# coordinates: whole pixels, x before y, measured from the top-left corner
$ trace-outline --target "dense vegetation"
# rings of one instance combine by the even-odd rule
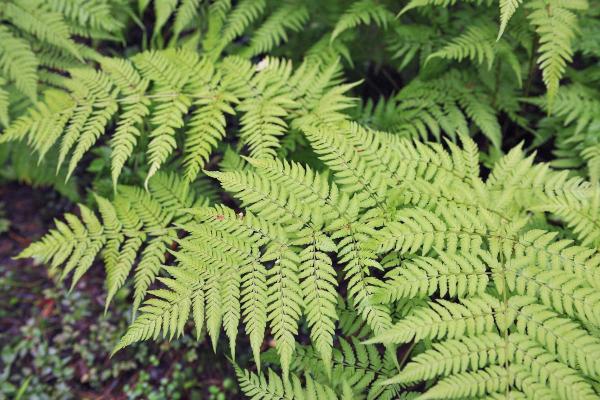
[[[97,266],[105,270],[105,313],[131,313],[129,326],[114,345],[113,354],[146,340],[171,341],[187,335],[228,356],[242,393],[252,399],[472,399],[600,399],[600,92],[600,0],[360,0],[356,1],[184,0],[7,0],[0,4],[0,155],[4,179],[51,187],[80,206],[56,219],[53,229],[18,254],[48,266],[48,273],[70,291]]]

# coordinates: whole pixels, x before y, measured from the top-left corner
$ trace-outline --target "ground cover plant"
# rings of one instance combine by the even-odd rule
[[[118,375],[131,376],[131,366],[117,367],[92,389],[104,388],[103,396],[206,398],[223,396],[258,399],[522,399],[600,399],[600,56],[600,2],[596,0],[414,0],[407,1],[127,0],[64,1],[10,0],[0,5],[0,162],[4,163],[2,179],[30,184],[43,194],[51,188],[68,201],[45,234],[22,241],[14,262],[39,263],[67,298],[89,286],[103,301],[96,318],[108,318],[120,339],[93,336],[83,345],[62,348],[89,348],[89,340],[101,341],[107,365],[137,350],[157,351],[148,341],[161,343],[160,355],[181,367],[183,354],[214,352],[223,373],[217,384],[194,393],[184,386],[189,373],[168,371],[160,390],[132,389]],[[10,394],[26,398],[31,382],[13,379]],[[142,357],[135,362],[144,370],[152,363]],[[8,217],[8,235],[20,227]],[[16,290],[7,266],[8,291]],[[147,372],[135,377],[137,383],[149,381]],[[8,380],[14,367],[3,368]]]

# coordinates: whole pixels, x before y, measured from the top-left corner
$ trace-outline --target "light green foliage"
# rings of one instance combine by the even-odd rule
[[[571,207],[594,207],[598,189],[575,178],[569,180],[565,175],[552,173],[541,165],[532,165],[517,148],[496,165],[485,184],[476,176],[466,181],[459,197],[450,190],[441,196],[452,196],[451,203],[430,199],[431,194],[423,196],[415,203],[412,195],[404,196],[406,204],[418,204],[423,210],[399,211],[400,222],[383,227],[378,241],[381,252],[397,252],[404,261],[387,272],[387,278],[375,298],[387,305],[408,299],[434,297],[444,298],[414,309],[391,328],[369,342],[398,343],[436,339],[437,344],[413,358],[401,372],[388,382],[403,384],[440,377],[440,381],[426,392],[425,398],[456,398],[477,394],[503,393],[512,388],[528,393],[528,388],[512,374],[513,368],[531,368],[532,361],[542,369],[533,371],[531,379],[557,393],[558,398],[597,398],[594,389],[588,382],[599,372],[591,354],[597,350],[579,351],[579,340],[594,348],[600,343],[590,329],[598,323],[594,305],[598,301],[595,291],[597,250],[574,245],[572,240],[556,240],[556,233],[539,230],[528,230],[525,210],[545,210],[555,213],[574,229],[584,244],[594,239],[594,232],[580,227],[595,220],[593,215],[579,216],[560,212],[552,203],[566,200]],[[486,209],[466,204],[459,206],[461,197],[478,199],[477,204],[487,204]],[[494,196],[495,202],[483,201],[488,197]],[[464,190],[474,190],[469,197]]]
[[[539,0],[527,3],[526,7],[532,10],[528,17],[530,22],[534,26],[539,37],[539,50],[540,55],[537,61],[543,73],[543,79],[548,91],[548,105],[551,110],[553,100],[557,93],[560,80],[565,72],[567,62],[572,61],[573,47],[572,42],[576,34],[577,28],[577,18],[574,12],[587,9],[588,5],[587,0],[575,0],[571,1],[555,0]]]
[[[225,133],[226,115],[242,114],[240,137],[255,156],[273,155],[279,146],[278,137],[283,134],[288,124],[284,118],[292,122],[316,106],[330,83],[329,69],[309,60],[294,72],[289,62],[266,58],[257,67],[240,58],[227,58],[217,65],[191,51],[167,51],[161,52],[153,51],[138,54],[132,62],[120,59],[101,59],[102,70],[73,69],[67,85],[71,92],[71,96],[58,92],[53,94],[52,103],[42,103],[28,114],[18,119],[6,129],[0,140],[4,142],[26,138],[42,158],[55,142],[60,141],[59,166],[71,154],[68,171],[70,175],[85,154],[107,130],[110,122],[117,115],[117,127],[111,139],[112,178],[115,185],[125,163],[131,156],[141,134],[141,126],[148,122],[151,128],[147,150],[149,169],[147,179],[153,176],[167,160],[176,148],[176,132],[182,128],[186,130],[184,163],[186,179],[193,181]],[[300,104],[296,104],[295,97],[310,96]]]
[[[255,400],[286,399],[311,400],[321,399],[334,400],[339,398],[332,389],[319,383],[314,381],[308,374],[305,376],[306,384],[304,388],[298,376],[293,375],[291,381],[283,380],[271,370],[269,369],[268,378],[262,375],[258,375],[236,368],[236,370],[242,391],[250,398]]]
[[[139,219],[149,233],[167,229],[163,236],[172,236],[180,248],[173,252],[177,266],[165,268],[171,277],[159,278],[164,287],[154,290],[116,349],[140,340],[181,335],[190,316],[194,319],[198,333],[205,327],[215,343],[222,325],[234,351],[238,323],[243,322],[257,359],[267,327],[273,336],[286,382],[296,356],[298,325],[305,318],[310,330],[311,342],[326,371],[335,371],[333,332],[339,318],[336,311],[338,278],[346,282],[348,296],[375,336],[369,342],[394,344],[433,339],[439,343],[412,359],[398,375],[387,378],[386,382],[401,385],[439,377],[443,378],[427,392],[430,397],[439,392],[460,393],[471,390],[481,394],[507,391],[507,387],[525,391],[519,380],[490,366],[513,366],[528,369],[533,361],[556,373],[545,379],[544,369],[532,373],[533,382],[553,390],[564,387],[565,398],[593,396],[594,390],[588,382],[600,373],[592,356],[597,340],[586,329],[600,324],[596,249],[573,244],[573,240],[556,239],[556,232],[528,228],[528,210],[544,210],[558,215],[586,245],[594,231],[581,230],[580,226],[595,222],[595,215],[575,216],[557,211],[556,202],[565,201],[583,208],[594,207],[597,189],[584,181],[551,171],[545,164],[533,164],[518,147],[499,161],[486,181],[480,180],[476,145],[463,136],[464,150],[453,144],[449,153],[436,145],[416,143],[343,122],[326,124],[326,130],[309,126],[306,135],[319,157],[329,167],[334,183],[307,167],[286,161],[247,159],[253,168],[231,172],[209,172],[224,188],[243,203],[245,211],[239,214],[223,206],[197,208],[180,188],[174,199],[156,188],[157,205],[140,191],[131,207],[140,209]],[[25,251],[24,256],[37,254],[56,266],[66,262],[62,276],[74,269],[76,281],[101,247],[134,221],[116,221],[106,201],[99,201],[103,225],[84,207],[81,221],[70,215],[49,236]],[[106,252],[110,289],[121,285],[128,273],[113,265],[112,257],[131,259],[127,243],[117,252]],[[250,394],[283,390],[279,382],[265,388],[265,381],[243,375]],[[394,325],[392,311],[400,301],[440,297],[410,308]],[[183,211],[174,227],[188,233],[181,240],[168,233],[169,209]],[[498,382],[481,389],[477,382],[481,374],[496,374]],[[382,263],[382,256],[399,255],[400,263]],[[474,389],[452,386],[472,378]],[[355,343],[358,360],[370,352]],[[332,253],[343,268],[338,274],[333,268]],[[383,281],[370,272],[386,269]],[[383,367],[380,359],[373,368],[380,375]],[[73,244],[67,245],[74,237],[86,238]],[[577,340],[590,349],[581,352]],[[59,250],[58,246],[71,246],[72,251]],[[124,260],[123,269],[128,271],[132,265]],[[344,357],[354,358],[347,347]],[[153,280],[158,270],[145,279]]]
[[[94,50],[75,41],[75,37],[95,39],[115,40],[121,37],[124,25],[116,16],[119,11],[128,7],[127,2],[115,0],[73,1],[54,0],[50,1],[32,0],[10,0],[0,4],[0,18],[4,22],[0,28],[0,71],[1,78],[0,90],[4,91],[13,83],[19,92],[26,96],[34,103],[37,99],[39,81],[50,82],[61,79],[60,74],[56,74],[56,69],[62,70],[82,66],[84,59],[93,59],[97,56]],[[0,121],[6,127],[8,118],[4,117]]]
[[[65,214],[65,222],[56,221],[57,227],[22,253],[22,257],[36,256],[51,266],[51,273],[56,274],[63,280],[73,271],[71,287],[75,285],[91,265],[97,255],[102,251],[107,275],[107,306],[117,291],[124,283],[140,256],[134,274],[135,278],[134,311],[143,299],[148,288],[155,279],[165,261],[166,250],[176,238],[172,224],[186,222],[190,217],[182,213],[182,209],[204,203],[200,198],[196,199],[186,183],[175,176],[160,174],[151,180],[148,193],[137,188],[124,186],[119,187],[115,199],[111,202],[101,197],[96,196],[101,220],[86,206],[80,205],[81,219],[73,214]]]
[[[196,339],[208,338],[215,352],[225,339],[243,393],[254,399],[389,399],[500,398],[597,399],[600,392],[600,253],[600,162],[597,40],[577,36],[596,31],[596,0],[463,1],[453,0],[413,0],[402,5],[384,1],[313,2],[252,0],[178,1],[140,1],[136,11],[143,22],[153,16],[152,34],[141,26],[144,39],[126,55],[93,54],[72,39],[71,21],[89,24],[91,31],[119,32],[118,25],[75,14],[66,2],[49,2],[58,16],[41,30],[25,22],[0,29],[0,121],[9,123],[0,136],[0,143],[27,145],[43,160],[55,156],[58,175],[68,177],[89,163],[88,171],[111,171],[94,184],[93,201],[57,221],[55,228],[19,255],[41,259],[62,280],[72,275],[73,288],[100,255],[106,272],[107,306],[133,274],[133,321],[114,349],[115,353],[142,340],[175,339],[193,329]],[[47,80],[41,101],[17,114],[11,101],[15,93],[37,96],[44,59],[33,52],[32,37],[76,59]],[[542,146],[539,155],[531,149],[553,140],[555,158]],[[235,357],[242,351],[252,352],[250,367],[240,367],[249,357]],[[366,80],[351,83],[350,77],[364,76]]]

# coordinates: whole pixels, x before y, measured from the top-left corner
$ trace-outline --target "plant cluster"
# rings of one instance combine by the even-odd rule
[[[600,186],[600,2],[596,0],[529,0],[291,1],[245,0],[65,1],[12,0],[0,6],[0,83],[0,146],[10,146],[4,162],[12,165],[22,152],[34,152],[54,178],[43,181],[55,185],[78,176],[89,190],[76,213],[66,213],[51,231],[19,254],[48,264],[50,273],[74,287],[99,259],[106,272],[106,308],[123,288],[132,286],[131,324],[113,350],[117,352],[142,340],[175,339],[192,330],[197,339],[208,337],[215,351],[224,335],[242,392],[252,399],[386,399],[401,398],[446,399],[497,398],[600,399]],[[235,362],[251,351],[251,363]]]

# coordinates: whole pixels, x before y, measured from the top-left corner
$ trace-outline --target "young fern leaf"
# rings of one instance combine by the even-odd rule
[[[150,122],[152,126],[148,148],[148,158],[150,165],[146,181],[146,186],[148,181],[157,171],[176,147],[175,136],[175,130],[184,126],[184,117],[191,105],[191,101],[189,97],[181,92],[189,77],[185,70],[179,70],[168,56],[157,52],[139,54],[134,61],[143,74],[157,84],[158,95],[154,103],[155,111],[152,116]],[[185,54],[183,58],[192,58],[192,54]]]
[[[111,138],[111,176],[115,186],[124,167],[131,157],[140,137],[148,136],[147,157],[149,168],[145,183],[165,164],[177,147],[179,131],[185,136],[183,163],[187,180],[192,182],[208,160],[212,151],[226,135],[226,115],[241,114],[241,141],[249,147],[251,155],[260,157],[275,156],[282,136],[287,132],[289,124],[304,119],[304,113],[321,106],[321,102],[330,103],[326,89],[336,81],[339,68],[335,63],[324,67],[312,60],[306,60],[294,74],[289,60],[265,59],[263,64],[255,65],[239,57],[228,57],[216,64],[190,50],[168,50],[139,53],[131,61],[106,58],[100,59],[101,69],[79,68],[70,70],[71,77],[64,79],[71,95],[58,90],[47,93],[48,104],[40,102],[24,116],[15,121],[0,138],[2,142],[26,139],[42,158],[57,141],[61,139],[58,168],[72,152],[69,164],[69,176],[85,154],[110,128],[110,124],[116,114],[116,128]],[[338,118],[338,108],[332,110],[322,106],[322,118]],[[348,87],[335,88],[335,95],[345,102],[343,93]],[[149,124],[150,132],[146,135],[145,128]]]
[[[249,99],[241,103],[239,109],[245,113],[241,118],[242,128],[240,132],[240,140],[249,147],[250,153],[253,157],[260,158],[276,155],[275,149],[279,146],[278,138],[284,134],[288,126],[282,118],[298,105],[289,94],[289,90],[285,84],[290,78],[292,70],[290,62],[280,62],[275,59],[263,59],[264,67],[259,64],[259,71],[250,83],[250,87],[261,95]]]
[[[186,179],[190,182],[195,180],[200,170],[208,160],[211,152],[225,135],[226,119],[225,114],[234,115],[236,111],[230,106],[238,100],[223,88],[217,86],[214,90],[209,89],[196,94],[197,98],[193,103],[196,109],[192,114],[189,122],[185,145],[186,153],[184,158],[185,174]]]
[[[114,188],[116,187],[119,176],[127,160],[131,155],[138,139],[141,135],[140,127],[145,117],[149,115],[150,111],[150,102],[144,94],[149,84],[148,80],[141,77],[130,62],[126,60],[104,58],[102,61],[103,70],[111,77],[120,91],[125,97],[122,102],[121,106],[123,111],[118,120],[114,135],[111,139],[111,174]]]
[[[326,253],[336,251],[336,246],[330,239],[316,229],[301,240],[306,247],[300,253],[300,274],[302,294],[304,298],[305,310],[308,324],[311,330],[311,338],[316,348],[321,354],[326,365],[330,362],[332,345],[336,318],[335,306],[337,299],[336,288],[337,284],[336,275],[331,259]],[[296,201],[320,204],[325,210],[324,218],[327,220],[337,213],[334,207],[338,206],[340,200],[347,202],[347,198],[338,200],[337,189],[334,185],[330,187],[326,179],[313,171],[298,164],[282,162],[278,160],[263,160],[249,159],[250,164],[257,168],[259,174],[278,183],[285,185],[291,190]]]

